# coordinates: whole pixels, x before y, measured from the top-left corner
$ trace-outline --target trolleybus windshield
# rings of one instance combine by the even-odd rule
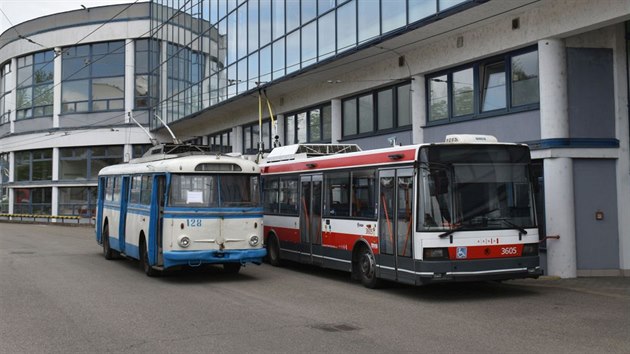
[[[444,236],[459,230],[502,229],[516,229],[523,234],[525,228],[535,227],[534,206],[530,184],[529,159],[526,147],[513,145],[497,146],[469,146],[444,145],[422,147],[419,180],[420,203],[418,227],[420,231],[445,231]]]
[[[169,206],[175,207],[198,208],[241,207],[261,207],[260,201],[259,180],[258,176],[240,174],[236,175],[228,174],[175,174],[171,175]]]

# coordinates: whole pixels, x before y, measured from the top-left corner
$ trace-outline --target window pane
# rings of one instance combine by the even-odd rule
[[[17,77],[17,81],[18,87],[22,87],[29,86],[32,84],[32,74],[33,74],[31,65],[24,67],[18,69]]]
[[[249,1],[248,4],[249,15],[248,20],[249,18],[248,29],[249,33],[248,38],[248,48],[250,54],[258,49],[258,34],[259,30],[258,25],[258,1]],[[241,27],[244,28],[244,26]]]
[[[325,201],[326,199],[325,215],[335,217],[350,216],[350,178],[349,173],[343,173],[332,173],[325,175],[325,194],[326,192]]]
[[[374,130],[373,103],[373,97],[371,94],[359,98],[359,133],[370,132]]]
[[[52,105],[53,103],[53,84],[53,83],[36,86],[33,89],[33,101],[35,106]]]
[[[274,80],[280,77],[284,76],[285,59],[285,55],[284,38],[283,38],[273,43],[273,70],[272,77]]]
[[[512,106],[516,106],[535,103],[539,102],[538,60],[538,52],[534,51],[513,57],[511,65],[512,75]]]
[[[336,47],[335,38],[335,15],[332,11],[331,13],[319,18],[319,28],[318,35],[319,41],[318,56],[319,60],[321,60],[334,55]]]
[[[237,9],[238,23],[238,59],[245,57],[247,55],[248,45],[248,40],[247,5],[242,5]]]
[[[356,36],[356,3],[354,0],[340,7],[337,11],[337,21],[338,25],[337,34],[337,50],[342,51],[355,46],[357,41]]]
[[[473,68],[469,68],[453,73],[453,115],[458,116],[469,115],[474,113],[473,76]]]
[[[74,159],[70,160],[66,159],[62,159],[60,162],[60,179],[65,180],[83,180],[87,178],[87,159]]]
[[[380,21],[379,1],[358,1],[358,21],[359,39],[359,43],[372,39],[380,35],[380,31],[379,25]]]
[[[357,114],[356,99],[351,99],[343,102],[343,135],[346,136],[353,135],[357,133]]]
[[[378,113],[377,117],[378,121],[378,129],[380,130],[394,128],[393,115],[393,92],[391,88],[387,90],[378,92]]]
[[[327,105],[323,107],[322,112],[322,133],[323,135],[322,140],[326,141],[330,141],[331,139],[331,105]]]
[[[395,29],[406,25],[406,2],[398,0],[382,0],[382,32],[385,33]]]
[[[285,14],[284,3],[281,1],[272,1],[273,11],[273,39],[276,39],[282,36],[285,32],[285,17],[284,12]]]
[[[258,52],[251,54],[248,58],[248,88],[251,89],[257,87],[259,80],[259,71],[258,64],[259,66],[258,56]]]
[[[442,11],[449,8],[464,2],[469,0],[439,0],[439,10]]]
[[[309,124],[309,142],[316,142],[321,140],[321,118],[319,109],[315,109],[310,111]]]
[[[124,77],[118,77],[114,78],[92,79],[92,99],[98,100],[99,99],[107,99],[124,98]]]
[[[352,173],[352,216],[362,218],[375,218],[375,170],[368,170],[366,171],[358,171]]]
[[[272,20],[271,5],[271,0],[260,0],[260,32],[259,30],[260,38],[260,46],[268,44],[271,40],[271,34],[272,36],[271,27]]]
[[[286,0],[286,31],[289,32],[298,27],[300,23],[300,0]],[[276,34],[275,30],[273,34]]]
[[[306,23],[316,17],[317,13],[317,2],[312,0],[302,0],[301,4],[302,6],[302,24]]]
[[[35,72],[33,76],[33,80],[34,84],[47,82],[52,82],[54,74],[52,61],[47,63],[35,64],[34,67]]]
[[[271,60],[271,46],[268,46],[260,50],[260,80],[263,84],[271,81],[271,75],[272,69]]]
[[[334,8],[335,4],[335,0],[317,0],[318,6],[318,14],[322,14],[331,9]]]
[[[31,108],[32,104],[32,90],[29,86],[29,88],[23,89],[18,89],[17,92],[17,109]]]
[[[290,145],[295,144],[295,116],[292,115],[287,117],[285,121],[285,145]]]
[[[296,71],[300,68],[300,31],[295,31],[286,37],[286,48],[287,52],[286,59],[287,73],[291,72]]]
[[[62,84],[62,102],[88,101],[89,84],[89,80],[80,80],[78,81],[72,81],[66,82]]]
[[[302,48],[302,67],[305,67],[316,62],[317,52],[316,22],[309,23],[309,25],[302,27],[302,42],[301,40]]]
[[[437,1],[433,0],[419,1],[409,0],[409,21],[410,23],[427,17],[435,14],[437,10],[436,3],[437,5]]]
[[[124,75],[125,66],[124,68],[124,54],[109,54],[101,56],[94,56],[92,63],[92,76],[96,77],[119,76]]]
[[[433,121],[448,118],[448,94],[447,75],[431,78],[429,82],[429,121]]]
[[[482,87],[482,96],[481,100],[482,104],[482,111],[488,111],[505,108],[506,104],[505,70],[505,64],[502,60],[501,62],[489,64],[481,67]]]
[[[397,113],[398,127],[406,126],[411,124],[411,99],[410,84],[402,86],[397,87]]]
[[[307,141],[307,116],[306,112],[302,112],[302,113],[297,114],[297,122],[296,126],[297,130],[297,143],[306,143]]]
[[[88,58],[78,57],[80,58],[69,58],[63,57],[62,62],[62,80],[73,79],[78,79],[85,78],[89,77],[89,66],[85,63],[89,63]]]

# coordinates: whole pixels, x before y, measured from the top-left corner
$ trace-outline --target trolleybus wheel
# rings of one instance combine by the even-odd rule
[[[108,260],[112,260],[116,258],[116,255],[114,250],[110,248],[109,239],[109,225],[106,223],[103,229],[102,236],[102,240],[103,254],[105,259]]]
[[[160,273],[159,271],[155,269],[150,265],[148,257],[148,253],[146,243],[143,237],[142,236],[140,243],[140,260],[144,271],[147,276],[151,277],[155,277],[159,275]]]
[[[363,285],[368,288],[376,288],[380,286],[380,282],[376,275],[376,264],[374,256],[370,249],[364,246],[360,251],[358,262],[360,280]]]
[[[269,235],[267,247],[269,263],[273,266],[280,266],[281,264],[280,256],[280,252],[277,238],[273,235],[271,235],[270,237]]]
[[[240,271],[241,267],[241,264],[239,263],[224,263],[223,266],[224,272],[227,273],[232,274],[236,274]]]

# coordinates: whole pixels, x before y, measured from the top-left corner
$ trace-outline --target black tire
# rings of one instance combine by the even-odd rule
[[[223,269],[225,273],[231,274],[235,274],[239,273],[240,270],[242,265],[239,263],[224,263],[223,265]]]
[[[376,273],[376,264],[375,259],[373,254],[369,248],[364,245],[359,252],[358,260],[357,264],[358,268],[358,272],[361,283],[366,287],[372,289],[380,287],[381,281],[377,278]]]
[[[148,255],[147,247],[144,238],[142,238],[140,244],[140,261],[144,271],[147,276],[151,277],[155,277],[160,275],[160,272],[152,267],[149,262]]]
[[[267,246],[268,258],[269,264],[276,267],[281,265],[280,253],[280,249],[279,244],[277,239],[274,235],[270,235],[267,241]]]
[[[109,225],[106,223],[103,228],[102,235],[101,234],[102,240],[103,254],[105,259],[108,260],[112,260],[116,258],[116,254],[114,250],[110,248],[109,239]]]

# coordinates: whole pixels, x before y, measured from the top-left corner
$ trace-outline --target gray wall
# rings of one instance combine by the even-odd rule
[[[0,137],[4,136],[4,135],[9,133],[10,131],[10,123],[7,123],[0,125]]]
[[[605,269],[619,269],[619,243],[616,182],[616,162],[611,160],[576,159],[573,162],[577,249],[577,269],[582,270]],[[594,218],[597,211],[603,211],[604,219],[599,221]]]
[[[107,126],[125,124],[126,114],[124,111],[116,111],[114,112],[88,113],[66,114],[59,116],[59,122],[60,128],[90,127]]]
[[[567,57],[569,109],[569,125],[571,138],[615,138],[615,100],[613,65],[613,49],[577,48],[567,48]]]
[[[51,130],[53,126],[53,117],[40,117],[38,118],[34,118],[19,120],[15,121],[15,133],[33,132],[46,131]]]
[[[423,130],[424,138],[424,142],[443,142],[447,134],[477,134],[492,135],[502,142],[522,142],[540,140],[540,111],[536,110],[495,117],[470,120],[465,122],[455,123],[430,127],[426,126]]]

